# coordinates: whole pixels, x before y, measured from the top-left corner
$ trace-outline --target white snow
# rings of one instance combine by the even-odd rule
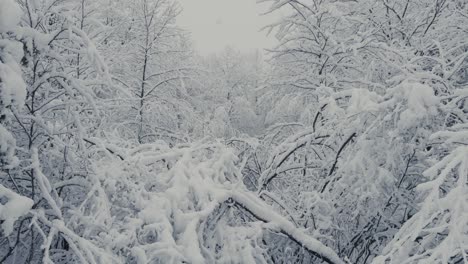
[[[353,114],[360,113],[364,111],[368,111],[371,112],[379,110],[379,106],[378,104],[381,98],[375,92],[371,92],[366,89],[353,89],[348,108],[348,114]]]
[[[8,236],[13,231],[13,227],[16,220],[23,216],[27,214],[33,205],[33,201],[26,197],[22,196],[0,184],[0,202],[0,218],[3,222],[1,225],[3,231],[3,235]],[[6,199],[6,203],[2,202]]]
[[[402,129],[407,128],[414,126],[418,121],[422,121],[427,119],[436,114],[437,110],[436,106],[439,100],[434,94],[433,90],[430,86],[422,84],[418,82],[413,82],[405,81],[398,86],[392,91],[396,99],[399,99],[407,102],[407,109],[402,112],[400,116],[399,125]]]
[[[26,86],[21,76],[21,72],[15,67],[10,64],[4,64],[0,62],[0,97],[2,100],[4,105],[13,105],[21,107],[23,106],[26,93]]]
[[[330,248],[319,241],[307,235],[304,231],[297,228],[290,222],[280,215],[275,212],[274,209],[267,205],[256,197],[249,193],[245,193],[234,192],[231,197],[237,202],[244,206],[257,217],[266,222],[269,228],[273,227],[273,228],[290,236],[304,247],[313,252],[337,264],[344,264],[345,262],[341,260],[339,256]]]
[[[0,33],[2,33],[10,31],[14,29],[20,21],[22,13],[21,9],[20,8],[17,3],[13,0],[0,0]]]
[[[0,263],[90,263],[94,264],[145,263],[326,263],[468,263],[468,51],[468,6],[459,1],[408,0],[318,1],[258,0],[271,6],[268,12],[278,13],[280,20],[265,28],[281,42],[263,59],[260,53],[246,55],[233,49],[211,56],[197,56],[189,34],[177,26],[179,7],[173,0],[110,1],[0,0]]]
[[[3,156],[1,157],[6,164],[5,168],[10,169],[8,168],[13,168],[18,165],[19,161],[17,157],[15,155],[15,151],[16,141],[15,139],[10,132],[6,130],[4,126],[0,124],[0,152]]]

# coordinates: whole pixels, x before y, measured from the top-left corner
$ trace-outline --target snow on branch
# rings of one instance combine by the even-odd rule
[[[465,144],[454,148],[446,157],[427,170],[423,173],[430,180],[415,187],[419,192],[426,195],[419,211],[403,225],[392,241],[387,245],[382,255],[375,259],[375,263],[386,263],[390,261],[394,263],[453,263],[468,262],[468,232],[467,228],[468,224],[468,148]],[[466,137],[467,130],[438,132],[432,138],[446,138],[446,143],[453,143]]]
[[[7,188],[0,184],[0,201],[6,199],[6,202],[0,202],[0,215],[1,225],[3,235],[7,236],[13,231],[13,227],[16,220],[23,216],[27,214],[33,205],[33,201],[26,197],[20,195]]]
[[[316,239],[304,233],[304,231],[297,228],[289,221],[282,216],[276,213],[273,208],[272,208],[263,201],[249,193],[241,192],[232,193],[232,198],[237,204],[260,220],[270,224],[267,226],[275,230],[281,232],[289,238],[303,247],[313,255],[318,257],[329,263],[336,263],[334,264],[344,263],[334,251]]]
[[[128,257],[132,256],[142,263],[155,261],[170,262],[189,261],[193,263],[203,263],[228,259],[243,263],[251,259],[259,258],[255,236],[230,236],[225,229],[241,233],[248,229],[252,233],[260,234],[265,227],[281,233],[307,251],[313,256],[328,263],[344,263],[334,251],[306,233],[278,213],[243,185],[241,172],[237,165],[238,159],[232,150],[219,143],[201,143],[176,147],[172,150],[156,142],[153,146],[147,145],[124,160],[110,159],[113,161],[102,166],[103,184],[108,193],[111,204],[110,212],[128,209],[134,207],[135,211],[126,217],[139,224],[131,226],[117,222],[115,228],[129,232],[126,241],[115,238],[111,239],[115,234],[109,233],[109,241],[118,241],[131,248]],[[236,219],[223,208],[230,209],[232,202],[245,210],[243,212],[253,216],[265,224],[259,225],[242,221],[236,224],[225,224]],[[129,198],[121,201],[114,191],[117,183],[127,189],[125,196]],[[241,250],[238,244],[253,248],[250,253],[238,252],[234,254],[230,251],[234,248]],[[140,171],[138,182],[131,183],[131,174],[136,171]],[[121,202],[135,201],[134,205],[123,208]],[[113,242],[115,250],[123,246]],[[209,235],[210,230],[215,230],[216,235]],[[219,247],[227,250],[212,250]],[[240,256],[243,254],[253,254],[250,256]],[[220,239],[226,235],[227,239]],[[137,234],[130,235],[133,231]]]

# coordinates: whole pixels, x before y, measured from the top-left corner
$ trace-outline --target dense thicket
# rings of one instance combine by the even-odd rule
[[[175,24],[181,7],[171,0],[108,1],[74,0],[0,0],[0,263],[442,263],[468,263],[468,2],[464,0],[381,0],[337,1],[263,0],[271,5],[267,13],[280,11],[284,16],[276,23],[265,28],[279,40],[278,45],[267,53],[267,64],[259,54],[242,54],[230,48],[214,56],[202,57],[192,50],[189,35]]]

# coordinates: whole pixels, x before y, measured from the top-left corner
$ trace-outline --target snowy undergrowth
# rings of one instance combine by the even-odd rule
[[[179,9],[171,0],[153,1],[26,1],[0,0],[0,263],[342,263],[342,259],[352,263],[467,263],[467,116],[468,112],[466,22],[467,6],[462,1],[428,0],[304,2],[270,0],[272,12],[285,6],[296,7],[284,19],[270,28],[277,28],[280,41],[269,75],[274,78],[260,82],[259,70],[249,69],[236,52],[205,64],[217,70],[195,78],[198,68],[182,34],[174,23]],[[225,141],[204,141],[180,145],[209,135],[217,137],[236,137]],[[263,125],[273,125],[253,141],[242,133],[256,134]],[[267,94],[257,101],[257,91]]]
[[[450,153],[423,174],[430,180],[417,186],[417,191],[422,194],[424,198],[419,211],[405,223],[385,249],[382,255],[375,259],[375,263],[464,263],[468,262],[468,185],[468,147],[466,146],[467,136],[466,126],[455,126],[450,130],[436,133],[432,136],[432,140],[442,140],[452,148]]]
[[[71,262],[104,263],[267,263],[267,252],[261,242],[265,231],[281,234],[304,247],[309,253],[321,258],[330,263],[342,263],[339,257],[329,248],[310,236],[277,213],[253,193],[249,192],[243,184],[239,166],[240,162],[232,150],[219,143],[201,143],[172,148],[161,142],[144,145],[136,149],[125,151],[124,160],[108,156],[95,164],[96,176],[86,181],[73,183],[91,188],[81,205],[65,213],[68,219],[57,216],[55,220],[49,220],[40,212],[32,212],[38,219],[50,227],[49,235],[45,235],[45,249],[44,262],[56,261],[60,259]],[[58,252],[54,255],[46,249],[58,235],[65,237],[75,253],[65,256]],[[253,221],[246,221],[242,215],[248,216]],[[50,204],[57,204],[51,196]]]

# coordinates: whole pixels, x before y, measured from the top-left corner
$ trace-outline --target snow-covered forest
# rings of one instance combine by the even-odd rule
[[[183,7],[173,0],[0,0],[0,263],[113,263],[332,263],[425,264],[468,263],[468,0],[258,0],[258,4],[268,6],[264,14],[281,14],[273,23],[264,25],[262,33],[275,37],[276,45],[263,51],[248,53],[231,48],[205,56],[195,50],[190,32],[176,24]]]

